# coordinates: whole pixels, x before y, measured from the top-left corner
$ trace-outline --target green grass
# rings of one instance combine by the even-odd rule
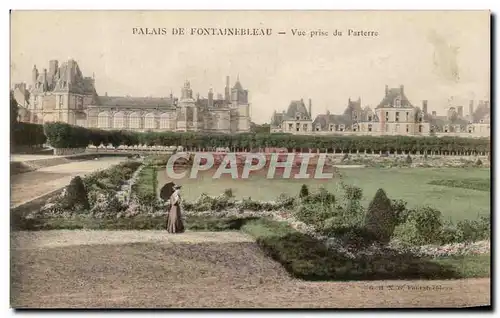
[[[158,185],[157,176],[157,169],[151,165],[147,165],[140,171],[137,182],[133,186],[133,190],[137,196],[140,202],[145,203],[153,203],[157,196],[157,189]]]
[[[322,243],[307,235],[298,232],[284,222],[278,222],[266,219],[250,218],[227,218],[200,216],[187,216],[185,223],[187,229],[193,231],[235,231],[240,230],[254,237],[257,243],[266,254],[278,262],[294,277],[306,280],[354,280],[411,279],[442,279],[480,277],[490,277],[490,255],[478,255],[432,258],[420,258],[410,254],[394,256],[360,257],[351,260],[344,255],[328,249]],[[18,217],[11,217],[11,230],[26,230],[30,231],[68,229],[107,230],[165,230],[166,224],[166,218],[162,216],[155,217],[139,215],[131,218],[97,219],[87,216],[82,216],[71,218],[26,219]]]
[[[491,254],[482,254],[480,255],[452,256],[436,258],[434,261],[435,262],[442,265],[452,266],[455,270],[462,277],[467,278],[471,278],[490,277],[491,271]]]
[[[340,170],[346,183],[363,188],[363,204],[367,206],[379,188],[383,188],[391,199],[401,199],[407,201],[410,208],[427,205],[440,210],[445,220],[457,221],[465,219],[475,219],[479,216],[490,216],[490,191],[476,191],[468,189],[428,184],[437,180],[460,180],[473,178],[478,179],[490,180],[490,169],[486,168],[392,168],[388,169],[374,168],[353,168]],[[279,194],[298,195],[302,184],[307,184],[312,191],[322,186],[331,191],[336,191],[339,187],[338,178],[326,180],[304,179],[266,179],[266,173],[263,169],[259,174],[250,173],[250,178],[233,180],[230,176],[224,176],[219,179],[212,179],[214,171],[199,172],[197,179],[184,178],[175,182],[183,185],[182,192],[185,199],[189,201],[195,201],[203,192],[212,195],[218,195],[230,187],[237,198],[250,197],[255,200],[267,201],[276,199]],[[163,185],[168,180],[164,171],[158,173],[159,184]]]
[[[27,219],[20,217],[11,216],[11,230],[16,231],[26,231],[57,230],[66,229],[73,230],[77,229],[96,230],[165,230],[167,220],[165,216],[155,216],[157,217],[139,215],[131,218],[121,218],[99,219],[83,215],[72,218],[49,218]],[[247,222],[256,218],[222,218],[199,216],[187,216],[185,222],[185,226],[187,230],[196,231],[219,231],[238,230]]]
[[[469,179],[449,179],[433,180],[429,182],[430,185],[434,185],[450,187],[469,189],[481,191],[485,191],[489,192],[491,188],[490,179],[467,178]]]
[[[254,237],[261,248],[272,258],[282,264],[287,271],[294,277],[307,280],[361,280],[366,279],[371,280],[394,279],[446,279],[457,278],[490,277],[490,255],[478,255],[430,258],[421,258],[410,254],[394,256],[389,255],[383,256],[365,256],[351,259],[335,251],[329,250],[321,243],[309,236],[296,231],[284,223],[262,219],[244,223],[242,230]]]

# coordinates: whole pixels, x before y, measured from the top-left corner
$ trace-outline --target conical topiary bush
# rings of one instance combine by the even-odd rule
[[[73,210],[78,209],[82,209],[86,210],[90,209],[90,206],[87,195],[87,192],[81,177],[77,176],[72,179],[70,183],[66,188],[66,193],[63,199],[63,208]]]
[[[301,199],[307,198],[309,195],[309,190],[307,185],[305,184],[304,183],[301,187],[300,191],[299,196]]]
[[[390,200],[383,189],[379,189],[370,203],[365,218],[365,228],[374,235],[380,243],[388,243],[395,229],[397,221]]]

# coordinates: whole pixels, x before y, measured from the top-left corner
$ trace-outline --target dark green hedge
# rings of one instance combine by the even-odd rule
[[[73,126],[65,123],[59,122],[52,122],[44,124],[44,131],[50,145],[55,148],[86,148],[89,144],[90,131],[85,128],[77,126]]]
[[[208,149],[218,147],[228,147],[232,150],[252,149],[266,147],[283,147],[289,150],[300,149],[317,149],[340,152],[372,151],[376,153],[401,151],[413,153],[418,152],[478,152],[482,153],[490,151],[490,140],[485,138],[478,139],[455,137],[425,137],[391,136],[378,137],[374,136],[313,136],[282,134],[258,133],[226,134],[207,134],[188,132],[142,132],[120,131],[107,131],[96,129],[88,129],[60,123],[45,124],[47,136],[51,145],[62,148],[81,147],[90,144],[97,146],[101,144],[111,144],[117,147],[121,145],[157,145],[166,146],[179,145],[189,148]]]
[[[11,142],[13,146],[36,146],[44,144],[47,140],[47,139],[44,133],[44,129],[42,125],[30,123],[16,122],[11,128]]]

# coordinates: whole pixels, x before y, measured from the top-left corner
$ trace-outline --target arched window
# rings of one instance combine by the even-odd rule
[[[147,113],[145,117],[144,128],[147,129],[154,129],[158,128],[156,126],[155,114],[151,113]]]
[[[98,128],[110,128],[109,121],[109,116],[108,112],[102,112],[98,114]]]
[[[172,128],[170,124],[170,119],[171,117],[169,113],[164,113],[160,115],[160,129],[172,129]]]
[[[123,112],[118,112],[114,114],[113,119],[113,128],[117,129],[121,129],[125,128],[125,116]]]
[[[131,113],[129,117],[129,128],[134,129],[139,129],[141,128],[140,125],[141,118],[139,113],[135,112],[133,113]]]

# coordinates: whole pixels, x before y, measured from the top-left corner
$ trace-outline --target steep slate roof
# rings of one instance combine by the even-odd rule
[[[344,125],[348,126],[352,124],[350,120],[347,116],[342,115],[328,114],[318,114],[313,122],[313,127],[317,127],[317,125],[319,125],[321,129],[322,130],[323,130],[327,129],[330,124],[340,125]]]
[[[308,117],[309,119],[310,117],[310,115],[308,111],[305,106],[304,102],[302,101],[291,101],[291,102],[286,113],[287,117],[290,118],[295,118],[296,113],[299,112]]]
[[[138,97],[107,96],[99,96],[95,102],[93,106],[115,107],[146,108],[154,108],[158,107],[165,108],[173,108],[174,106],[173,100],[169,98]]]
[[[469,124],[468,120],[461,118],[457,118],[453,120],[449,119],[448,116],[429,116],[429,122],[431,126],[437,128],[438,132],[443,130],[445,125],[455,126],[456,125],[460,125],[461,127],[465,127]]]
[[[277,126],[281,125],[281,124],[286,118],[286,114],[282,113],[280,113],[274,112],[274,113],[271,119],[271,126]]]
[[[243,90],[243,88],[239,80],[238,79],[233,87],[233,89],[242,90]]]
[[[479,123],[481,119],[485,120],[485,117],[490,115],[490,107],[486,104],[483,102],[484,103],[480,103],[473,113],[473,122],[478,123]]]
[[[392,88],[390,89],[389,89],[386,95],[376,108],[391,107],[395,107],[394,102],[397,98],[400,98],[401,102],[401,107],[404,108],[409,108],[413,107],[408,99],[404,93],[404,91],[402,92],[401,88]]]

